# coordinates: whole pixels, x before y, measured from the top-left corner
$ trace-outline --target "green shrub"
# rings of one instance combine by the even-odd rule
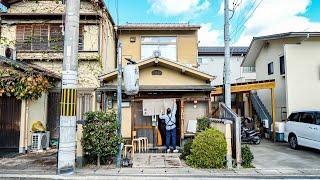
[[[204,130],[210,127],[210,122],[208,118],[205,117],[197,119],[197,131],[199,132]]]
[[[191,149],[192,141],[191,139],[189,140],[185,143],[183,148],[181,152],[180,158],[184,160],[186,160],[186,157],[191,154]]]
[[[197,134],[191,145],[191,153],[187,158],[187,164],[193,167],[198,168],[221,168],[225,167],[226,163],[227,144],[225,139],[224,134],[215,129],[210,128]]]
[[[242,166],[245,168],[251,168],[253,167],[252,162],[254,158],[253,153],[251,151],[249,146],[247,145],[241,147],[242,162]]]
[[[117,123],[116,113],[113,111],[108,112],[90,112],[86,113],[86,119],[85,124],[83,127],[83,136],[82,143],[85,154],[86,159],[91,162],[96,162],[99,167],[100,165],[100,161],[104,163],[111,162],[114,158],[118,150],[118,146],[121,142],[121,138],[117,136],[116,131],[118,126]]]

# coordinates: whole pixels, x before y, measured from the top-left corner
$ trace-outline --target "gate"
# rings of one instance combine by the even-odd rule
[[[16,98],[12,97],[0,97],[0,148],[11,149],[15,148],[13,149],[19,148],[20,130],[20,126],[21,106],[21,100],[17,100]]]

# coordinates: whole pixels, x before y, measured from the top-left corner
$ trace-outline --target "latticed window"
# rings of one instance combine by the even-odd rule
[[[16,46],[17,50],[35,51],[44,50],[62,50],[64,41],[62,33],[62,26],[59,24],[21,24],[16,26]],[[83,50],[83,25],[80,25],[79,30],[79,50]]]

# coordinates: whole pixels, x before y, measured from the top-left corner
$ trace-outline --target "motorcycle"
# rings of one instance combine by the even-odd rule
[[[251,123],[249,122],[253,120],[249,118],[245,118],[243,122],[241,124],[241,141],[242,143],[246,143],[255,144],[255,145],[260,144],[261,140],[261,136],[259,132],[254,129],[246,128],[244,124],[246,124]]]

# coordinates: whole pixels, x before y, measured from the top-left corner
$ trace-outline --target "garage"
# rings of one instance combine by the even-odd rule
[[[3,151],[8,151],[6,150],[14,151],[18,151],[19,147],[20,130],[20,126],[21,104],[21,100],[17,100],[16,98],[12,97],[0,97],[0,150]]]

